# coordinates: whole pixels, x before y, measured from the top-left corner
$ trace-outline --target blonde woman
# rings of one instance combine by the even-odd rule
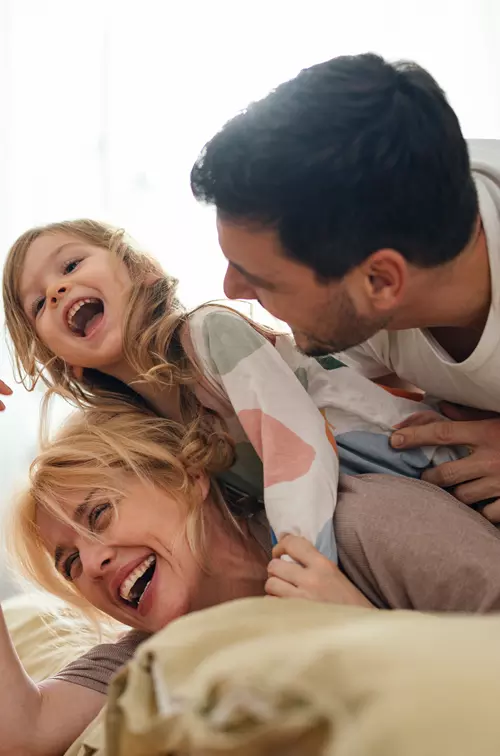
[[[236,501],[214,479],[233,463],[233,443],[224,432],[207,432],[199,422],[186,427],[120,403],[77,414],[32,464],[30,488],[14,507],[9,542],[19,569],[34,582],[97,618],[109,616],[134,629],[116,645],[102,645],[38,686],[29,680],[14,652],[4,623],[0,623],[0,662],[3,690],[8,692],[0,708],[0,754],[62,754],[103,706],[109,677],[130,657],[140,640],[184,614],[241,597],[268,594],[281,597],[293,596],[368,607],[483,612],[500,609],[500,537],[493,527],[445,493],[419,481],[380,475],[341,478],[336,519],[341,570],[301,537],[286,536],[272,554],[270,532],[263,510],[251,499]],[[295,556],[295,564],[279,559],[284,551]]]

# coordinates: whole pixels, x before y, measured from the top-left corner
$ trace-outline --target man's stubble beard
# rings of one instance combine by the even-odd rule
[[[391,318],[386,316],[377,320],[372,320],[358,314],[350,294],[345,290],[335,296],[341,300],[335,307],[335,315],[326,312],[322,320],[331,322],[334,318],[338,326],[334,334],[328,334],[328,324],[322,328],[322,335],[299,332],[308,342],[303,346],[298,346],[299,351],[310,357],[320,357],[330,354],[337,354],[362,343],[389,325]],[[329,309],[334,310],[333,306]]]

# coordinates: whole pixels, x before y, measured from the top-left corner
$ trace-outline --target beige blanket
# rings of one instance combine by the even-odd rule
[[[306,602],[261,598],[239,601],[181,618],[142,646],[129,666],[112,683],[108,708],[68,752],[68,756],[230,756],[298,756],[497,756],[500,752],[500,726],[497,722],[500,698],[500,617],[425,616],[407,612],[386,612],[344,608]]]
[[[101,630],[92,626],[90,622],[71,613],[62,601],[45,594],[22,594],[4,601],[2,605],[6,623],[14,645],[29,676],[37,682],[55,674],[67,664],[77,658],[97,644],[113,640],[118,637],[119,630],[110,626]]]

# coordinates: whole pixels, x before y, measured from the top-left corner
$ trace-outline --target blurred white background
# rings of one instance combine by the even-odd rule
[[[181,296],[188,306],[221,296],[224,262],[217,245],[212,213],[197,206],[189,191],[189,170],[202,144],[234,113],[307,65],[338,55],[374,51],[391,59],[410,58],[428,68],[447,92],[468,137],[500,138],[500,3],[496,0],[326,0],[293,3],[288,0],[252,0],[251,4],[229,0],[183,0],[179,3],[155,0],[0,0],[0,258],[18,234],[35,224],[81,216],[98,217],[125,227],[154,253],[181,282]],[[2,507],[21,480],[37,445],[38,399],[18,387],[1,417],[0,466]],[[1,377],[12,382],[7,350],[2,343]],[[6,592],[0,565],[0,597]]]

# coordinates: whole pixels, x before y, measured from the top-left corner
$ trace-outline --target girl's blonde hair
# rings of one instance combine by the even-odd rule
[[[143,408],[146,404],[139,394],[125,384],[97,370],[85,369],[81,380],[76,378],[63,360],[52,353],[43,343],[26,313],[20,297],[20,282],[28,249],[35,240],[43,235],[64,233],[111,252],[126,265],[132,284],[132,290],[125,318],[123,341],[123,356],[141,380],[156,384],[158,387],[176,385],[180,387],[180,409],[186,423],[194,420],[210,429],[220,427],[219,419],[215,419],[212,411],[201,406],[190,387],[200,375],[200,369],[185,353],[180,340],[180,330],[189,315],[177,298],[177,280],[165,273],[157,261],[147,253],[141,250],[125,231],[105,223],[86,219],[49,224],[28,230],[11,247],[5,263],[3,277],[3,293],[6,323],[11,342],[11,348],[16,378],[31,392],[40,379],[47,387],[42,406],[42,430],[45,429],[50,401],[56,393],[80,408],[96,407],[118,399]],[[276,332],[237,313],[262,335],[273,338]]]
[[[13,565],[27,579],[97,619],[99,615],[68,581],[54,568],[53,558],[42,541],[37,522],[37,510],[44,508],[60,519],[77,527],[64,507],[69,495],[81,492],[82,498],[93,489],[109,495],[112,502],[120,493],[120,472],[131,473],[143,481],[155,484],[174,496],[179,497],[186,505],[186,536],[192,552],[202,565],[205,557],[202,501],[195,481],[202,473],[211,477],[211,497],[222,509],[228,520],[235,524],[212,477],[230,467],[234,456],[232,440],[223,432],[205,434],[196,422],[186,427],[123,403],[111,403],[98,409],[75,412],[53,441],[47,442],[31,466],[29,488],[17,501],[12,509],[7,534],[7,544]]]
[[[95,370],[85,369],[83,380],[76,380],[63,359],[56,356],[44,345],[27,315],[20,297],[20,282],[27,253],[32,243],[41,236],[59,233],[64,233],[111,252],[127,267],[132,284],[132,290],[126,314],[123,343],[124,357],[139,376],[152,382],[186,384],[193,378],[193,370],[178,341],[178,330],[187,315],[177,298],[177,280],[165,273],[152,257],[140,249],[124,231],[108,224],[86,219],[51,224],[27,230],[11,247],[5,263],[3,277],[3,296],[7,329],[12,343],[13,359],[17,378],[30,392],[41,379],[48,388],[47,401],[53,393],[57,393],[81,407],[98,405],[101,399],[108,400],[111,393],[135,402],[141,402],[132,390],[120,382]]]

